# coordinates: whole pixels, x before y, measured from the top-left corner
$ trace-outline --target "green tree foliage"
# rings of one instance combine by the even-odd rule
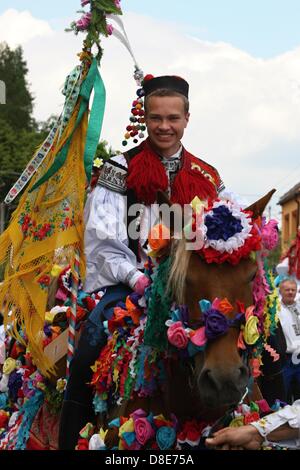
[[[23,58],[23,52],[21,47],[18,47],[14,50],[10,49],[6,43],[0,43],[0,79],[6,84],[6,105],[0,105],[0,118],[4,119],[7,123],[11,125],[14,130],[19,130],[24,129],[29,130],[33,128],[34,124],[32,119],[33,99],[28,87],[27,79],[26,79],[28,71],[26,64]]]
[[[19,130],[15,130],[9,123],[2,118],[0,118],[0,201],[2,201],[12,185],[18,178],[21,173],[25,168],[28,162],[32,157],[34,152],[44,138],[47,134],[44,129],[38,130],[27,130],[23,129]]]
[[[95,158],[99,158],[105,161],[112,157],[114,155],[116,155],[116,153],[112,148],[110,145],[108,148],[108,142],[105,140],[101,140],[98,145],[97,148]]]
[[[36,123],[32,116],[33,106],[33,98],[28,87],[27,76],[28,71],[26,63],[23,58],[23,50],[19,47],[12,51],[6,43],[0,43],[0,79],[6,84],[6,104],[0,105],[0,204],[9,190],[20,175],[33,155],[34,151],[47,135],[49,125],[48,121],[40,124]],[[7,223],[15,206],[13,203],[10,207],[5,207],[5,223]],[[3,228],[3,220],[1,220],[1,228]]]

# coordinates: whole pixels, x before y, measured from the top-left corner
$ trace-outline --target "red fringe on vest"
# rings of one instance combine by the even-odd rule
[[[164,167],[156,153],[152,149],[147,140],[141,144],[141,152],[136,155],[130,162],[128,168],[127,185],[128,189],[133,189],[139,202],[143,202],[147,205],[154,204],[156,200],[156,195],[159,190],[166,192],[168,188],[168,178]],[[183,164],[176,177],[171,187],[171,201],[180,205],[189,204],[195,196],[205,199],[214,199],[217,195],[215,186],[197,169],[191,169],[191,163],[196,162],[201,165],[196,158],[183,149]]]

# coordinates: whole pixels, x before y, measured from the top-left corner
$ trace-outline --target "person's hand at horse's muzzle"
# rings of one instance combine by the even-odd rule
[[[214,433],[212,437],[210,437],[205,440],[205,444],[208,448],[212,449],[225,450],[240,450],[244,449],[251,450],[258,450],[261,446],[264,439],[259,433],[255,427],[250,425],[235,427],[230,427],[224,428]]]

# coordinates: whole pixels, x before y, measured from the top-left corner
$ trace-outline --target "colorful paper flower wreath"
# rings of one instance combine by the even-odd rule
[[[258,217],[254,221],[252,212],[241,208],[234,200],[217,199],[209,205],[197,197],[190,204],[193,210],[192,219],[184,228],[183,232],[186,239],[192,242],[192,249],[196,251],[204,258],[207,263],[216,263],[220,264],[227,261],[234,265],[238,264],[242,258],[248,258],[252,252],[263,250],[268,251],[274,249],[278,242],[278,234],[277,221],[271,219],[267,224],[265,218]],[[148,240],[151,251],[150,256],[157,257],[168,245],[172,238],[169,229],[162,224],[158,224],[150,231]]]
[[[246,349],[246,345],[251,346],[255,345],[260,338],[259,321],[258,317],[255,315],[254,306],[250,306],[245,310],[243,305],[239,303],[239,310],[233,319],[228,318],[227,314],[232,313],[234,309],[230,302],[225,298],[221,300],[217,298],[211,303],[207,300],[201,300],[199,303],[203,316],[203,325],[194,330],[188,326],[186,311],[186,307],[182,306],[175,308],[171,311],[171,319],[166,321],[168,342],[173,346],[180,350],[185,351],[191,356],[204,349],[208,340],[213,340],[226,333],[230,327],[234,326],[241,329],[238,341],[238,347],[241,349]]]
[[[208,263],[214,262],[219,264],[227,261],[234,265],[239,263],[240,259],[249,257],[252,251],[257,251],[261,249],[261,237],[258,227],[251,218],[252,214],[250,211],[243,210],[239,205],[232,201],[226,200],[217,200],[204,211],[203,217],[200,218],[200,224],[196,225],[198,217],[194,217],[194,223],[192,229],[197,234],[198,230],[203,239],[203,245],[198,251]]]

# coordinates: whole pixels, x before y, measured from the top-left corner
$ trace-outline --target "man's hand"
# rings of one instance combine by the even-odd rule
[[[238,427],[229,427],[222,429],[214,434],[212,438],[206,438],[205,445],[210,448],[225,450],[239,450],[243,449],[252,450],[258,450],[261,446],[264,439],[259,433],[255,427],[250,425]]]
[[[137,293],[141,295],[143,295],[146,288],[150,285],[151,281],[148,277],[143,274],[143,275],[140,276],[138,280],[135,284],[133,290]]]

